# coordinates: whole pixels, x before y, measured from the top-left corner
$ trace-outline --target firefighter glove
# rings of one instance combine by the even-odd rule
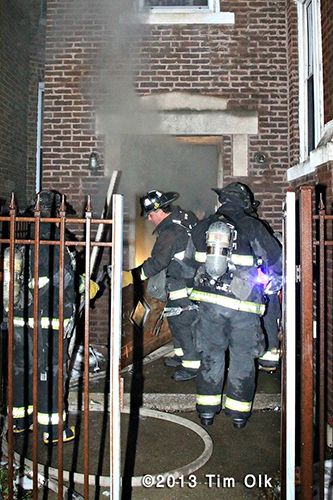
[[[124,288],[131,284],[133,284],[133,275],[131,270],[127,271],[125,269],[122,273],[122,288]]]
[[[89,298],[92,299],[95,297],[98,292],[100,288],[98,284],[92,280],[90,278],[89,294]],[[80,276],[80,280],[79,293],[82,294],[85,292],[85,274],[81,275]]]

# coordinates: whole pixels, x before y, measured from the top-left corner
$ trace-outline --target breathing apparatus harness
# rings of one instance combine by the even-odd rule
[[[257,267],[261,265],[261,259],[257,259],[251,255],[236,254],[237,242],[239,235],[235,222],[225,215],[224,215],[217,220],[211,223],[206,233],[206,240],[207,248],[206,259],[203,265],[199,267],[195,279],[195,286],[213,289],[218,292],[223,292],[234,295],[238,300],[247,300],[250,296],[253,288],[257,283],[255,279],[257,272]]]

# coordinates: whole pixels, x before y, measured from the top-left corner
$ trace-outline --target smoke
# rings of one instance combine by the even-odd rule
[[[154,107],[143,106],[136,86],[139,82],[135,79],[139,73],[142,42],[150,27],[140,23],[135,13],[136,0],[73,0],[69,14],[73,13],[74,29],[81,27],[82,33],[82,43],[75,46],[78,61],[82,55],[81,76],[79,80],[80,90],[87,100],[92,103],[96,121],[95,136],[101,139],[105,153],[104,158],[104,173],[94,178],[90,176],[82,181],[88,192],[93,182],[93,204],[99,214],[112,172],[116,170],[120,172],[117,192],[124,195],[125,221],[125,233],[124,244],[128,251],[125,257],[125,265],[132,265],[140,248],[140,255],[147,256],[153,243],[151,236],[152,228],[139,218],[140,209],[138,199],[149,190],[176,191],[180,193],[179,203],[182,207],[201,215],[213,212],[216,196],[209,190],[217,185],[217,146],[196,146],[186,143],[180,143],[173,137],[163,135],[159,113]],[[145,64],[149,68],[149,55],[145,54]],[[99,47],[96,51],[96,36],[99,40]],[[70,36],[66,42],[71,43]]]

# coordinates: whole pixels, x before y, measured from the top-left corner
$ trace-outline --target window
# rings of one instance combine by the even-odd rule
[[[323,100],[322,77],[321,28],[320,30],[320,0],[303,0],[298,3],[299,25],[299,84],[300,90],[299,94],[300,98],[299,120],[300,134],[300,158],[302,162],[308,157],[311,151],[315,149],[321,137],[323,126]]]

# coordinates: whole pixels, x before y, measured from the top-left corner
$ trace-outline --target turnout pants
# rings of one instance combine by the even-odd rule
[[[225,359],[227,348],[229,351],[229,365],[226,395],[225,412],[233,418],[246,418],[250,416],[255,389],[255,361],[264,351],[264,338],[259,315],[252,313],[231,310],[219,305],[200,303],[199,319],[195,329],[198,349],[201,353],[201,363],[196,382],[197,402],[196,407],[199,413],[207,412],[216,414],[220,412],[222,407],[222,391],[226,367]]]
[[[40,331],[38,341],[38,409],[37,418],[42,430],[49,431],[51,425],[56,433],[59,420],[58,403],[58,331],[50,329],[44,329]],[[33,329],[28,326],[14,328],[13,369],[13,415],[14,425],[19,429],[27,428],[32,423],[33,403],[33,388],[32,384],[33,372]],[[68,358],[67,347],[68,349],[68,340],[64,339],[64,395],[65,393],[65,386],[68,378],[66,366]],[[62,418],[65,422],[66,416],[65,399],[64,397]]]
[[[171,316],[167,317],[169,327],[173,337],[174,347],[175,354],[182,358],[182,367],[195,370],[199,368],[200,364],[200,357],[196,349],[193,335],[192,326],[197,317],[197,310],[186,310],[175,316]],[[169,300],[166,307],[186,307],[192,304],[189,299],[184,298],[176,300]]]

